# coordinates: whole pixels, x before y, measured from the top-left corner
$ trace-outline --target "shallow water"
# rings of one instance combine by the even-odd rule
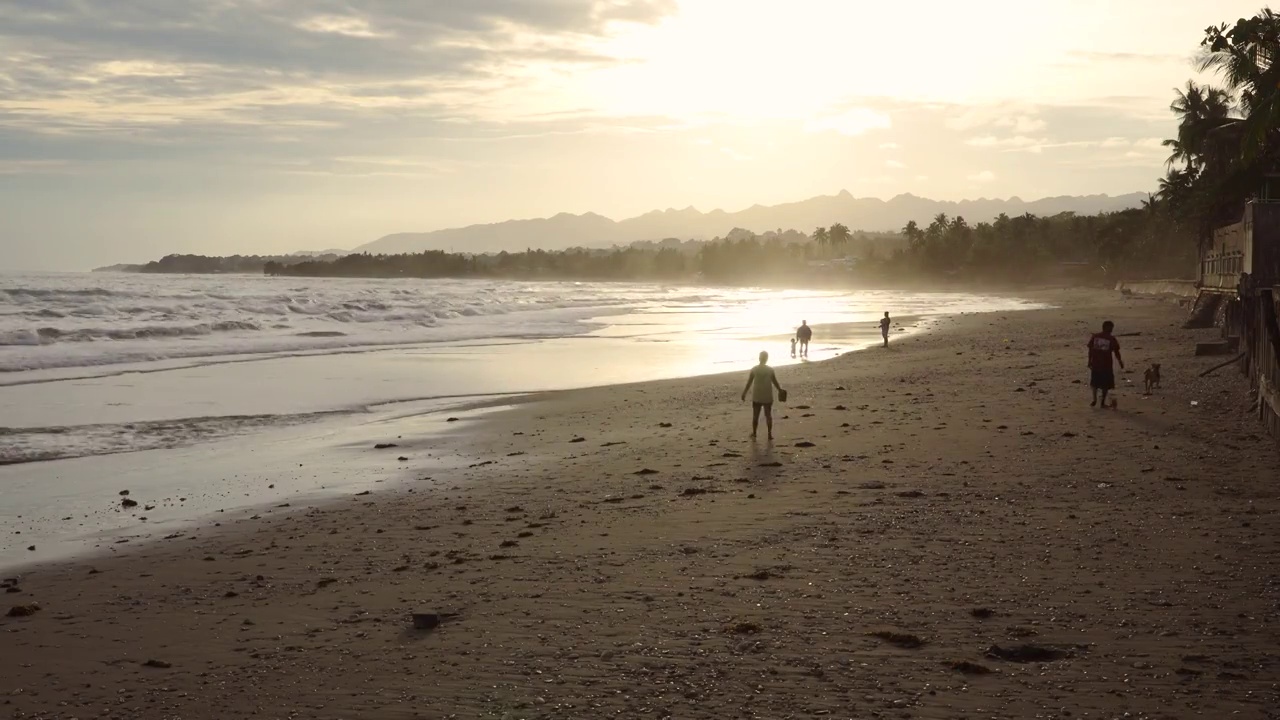
[[[402,469],[384,455],[369,455],[371,444],[388,435],[417,439],[443,430],[441,412],[482,397],[699,375],[749,367],[761,349],[769,350],[785,378],[789,338],[802,318],[816,328],[809,358],[816,361],[880,343],[877,320],[885,309],[909,325],[895,328],[895,335],[919,329],[935,317],[966,312],[1030,309],[1037,306],[1016,299],[959,294],[780,291],[615,284],[389,280],[299,280],[294,278],[154,276],[85,274],[0,276],[0,464],[0,487],[6,498],[0,509],[0,564],[18,562],[132,532],[147,532],[241,507],[263,506],[284,497],[347,490],[355,482],[404,480]],[[122,484],[146,489],[139,508],[124,513],[116,493]]]

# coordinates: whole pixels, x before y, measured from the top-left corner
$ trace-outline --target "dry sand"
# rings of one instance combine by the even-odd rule
[[[1248,415],[1245,381],[1232,369],[1198,379],[1217,359],[1191,357],[1193,339],[1214,333],[1178,329],[1184,311],[1160,302],[1075,292],[1048,295],[1061,309],[955,318],[933,332],[874,349],[778,372],[790,394],[773,448],[747,441],[749,406],[737,402],[750,357],[734,375],[560,393],[474,424],[464,440],[482,465],[460,474],[421,479],[409,492],[389,490],[190,533],[115,556],[40,568],[22,575],[5,605],[39,603],[30,617],[0,618],[0,710],[18,718],[1188,718],[1275,718],[1280,707],[1278,450]],[[1089,408],[1083,342],[1105,316],[1117,321],[1129,367],[1117,412]],[[1142,364],[1162,361],[1165,387],[1148,399],[1140,395]],[[411,628],[410,611],[458,613],[430,632]],[[408,442],[387,457],[425,451]]]

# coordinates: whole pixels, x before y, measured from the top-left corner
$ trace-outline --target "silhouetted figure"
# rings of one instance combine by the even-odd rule
[[[1107,407],[1107,394],[1115,388],[1115,378],[1112,360],[1113,355],[1123,370],[1124,364],[1121,355],[1119,342],[1112,334],[1115,325],[1111,320],[1103,323],[1102,332],[1093,334],[1088,341],[1088,365],[1090,372],[1090,383],[1092,391],[1092,399],[1091,406],[1097,406],[1100,392],[1103,408]]]
[[[790,341],[790,355],[792,358],[796,358],[797,352],[797,338],[792,337]]]
[[[880,321],[880,328],[883,340],[883,346],[887,348],[891,323],[889,312],[886,311],[883,318]]]
[[[741,397],[745,402],[748,391],[752,391],[752,431],[751,436],[754,440],[757,436],[760,413],[762,409],[765,415],[769,441],[773,439],[773,429],[772,406],[774,399],[773,391],[775,387],[781,392],[782,388],[778,382],[774,370],[767,364],[769,356],[767,352],[762,351],[759,356],[759,364],[751,369],[747,382]]]
[[[802,321],[802,325],[797,329],[796,338],[800,345],[800,357],[808,357],[809,344],[813,334],[812,329],[807,325],[807,321]]]

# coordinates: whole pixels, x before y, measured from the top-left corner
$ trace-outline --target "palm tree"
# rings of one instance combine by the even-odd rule
[[[1178,138],[1164,141],[1164,145],[1173,149],[1169,164],[1184,162],[1189,168],[1197,165],[1205,153],[1209,133],[1216,128],[1230,123],[1231,95],[1222,89],[1198,85],[1193,81],[1188,81],[1185,89],[1175,89],[1176,97],[1169,107],[1179,119]]]
[[[829,228],[828,233],[831,244],[836,248],[841,249],[845,247],[851,239],[852,235],[848,227],[840,223],[835,223]]]
[[[813,233],[812,237],[814,241],[824,253],[830,241],[830,237],[827,228],[823,227],[817,227]]]
[[[1229,31],[1226,25],[1208,29],[1201,45],[1203,53],[1197,64],[1200,71],[1212,70],[1218,72],[1230,90],[1239,95],[1244,129],[1242,152],[1246,159],[1253,159],[1260,155],[1269,136],[1280,124],[1280,61],[1280,15],[1266,7],[1252,18],[1241,19]]]
[[[1184,165],[1191,168],[1196,158],[1189,149],[1183,145],[1181,141],[1176,138],[1170,138],[1162,141],[1162,145],[1171,149],[1170,157],[1166,161],[1166,166],[1171,169],[1180,164]]]
[[[901,232],[908,242],[908,247],[913,250],[918,250],[924,238],[924,233],[920,229],[915,220],[910,220],[904,227]]]

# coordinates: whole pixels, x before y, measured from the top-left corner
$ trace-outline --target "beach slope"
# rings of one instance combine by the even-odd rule
[[[313,507],[281,508],[109,556],[35,569],[13,580],[3,608],[39,605],[31,615],[0,618],[0,704],[16,718],[786,718],[1275,717],[1280,660],[1278,451],[1247,412],[1246,384],[1231,368],[1199,379],[1218,359],[1191,357],[1193,341],[1214,332],[1181,330],[1182,310],[1160,302],[1073,291],[1040,297],[1058,309],[958,317],[890,346],[778,371],[791,402],[780,407],[776,444],[748,441],[749,407],[738,400],[750,357],[737,374],[550,394],[474,423],[455,440],[477,466]],[[1116,411],[1089,408],[1084,343],[1104,318],[1117,321],[1127,363]],[[1140,395],[1145,362],[1162,362],[1165,386],[1150,397]],[[414,629],[412,612],[445,613],[435,629]],[[427,448],[404,438],[399,449],[412,461]]]

